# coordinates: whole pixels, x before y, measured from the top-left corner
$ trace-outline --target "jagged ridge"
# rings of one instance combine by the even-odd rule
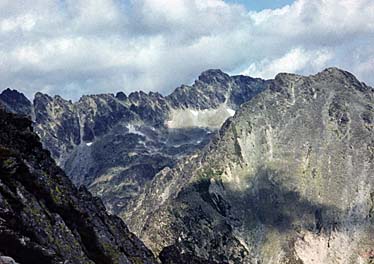
[[[270,83],[268,88],[241,107],[234,117],[225,123],[217,136],[200,154],[180,162],[175,169],[162,171],[155,177],[139,199],[132,203],[136,209],[124,216],[133,230],[157,253],[168,254],[170,248],[176,259],[191,255],[222,263],[370,263],[374,258],[374,217],[374,158],[373,151],[374,133],[374,89],[360,82],[350,73],[334,68],[330,68],[316,75],[307,77],[291,74],[280,74]],[[141,223],[134,221],[139,218],[144,219]]]
[[[43,145],[52,152],[52,156],[65,171],[77,186],[84,185],[95,194],[102,197],[108,209],[113,213],[120,214],[124,211],[129,210],[128,203],[142,192],[144,186],[158,172],[166,167],[173,167],[178,160],[189,155],[207,144],[215,131],[242,104],[264,89],[266,81],[243,76],[230,76],[219,70],[210,70],[203,73],[192,86],[183,85],[167,96],[155,93],[134,92],[127,96],[123,93],[83,96],[77,103],[65,100],[59,96],[51,97],[45,94],[37,93],[32,104],[35,130],[42,140]],[[0,96],[0,100],[6,101],[13,96],[13,101],[21,101],[17,99],[24,96],[15,91],[5,91]]]
[[[60,168],[56,166],[48,151],[44,150],[36,134],[32,132],[31,120],[9,113],[0,110],[0,255],[9,256],[21,264],[32,263],[72,263],[76,264],[81,263],[157,263],[152,254],[135,235],[133,235],[118,217],[108,215],[100,199],[94,198],[84,187],[78,191]]]

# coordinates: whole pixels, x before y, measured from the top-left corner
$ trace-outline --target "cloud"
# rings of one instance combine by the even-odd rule
[[[138,0],[37,0],[33,1],[0,1],[0,87],[11,87],[24,91],[30,98],[37,90],[74,99],[83,94],[114,92],[122,90],[128,93],[135,90],[158,91],[166,94],[182,83],[190,83],[202,71],[209,68],[220,68],[232,74],[243,73],[257,77],[271,78],[279,72],[313,73],[329,66],[337,66],[351,71],[368,84],[374,85],[374,47],[374,2],[369,0],[299,0],[280,9],[269,9],[258,12],[248,10],[243,6],[219,0]]]
[[[263,60],[258,63],[253,63],[245,70],[240,74],[246,75],[259,76],[266,79],[270,79],[274,77],[277,73],[284,72],[297,72],[301,70],[308,72],[314,72],[319,71],[326,66],[333,56],[328,50],[316,50],[308,51],[302,48],[294,48],[280,58],[276,58],[272,60],[266,59]]]

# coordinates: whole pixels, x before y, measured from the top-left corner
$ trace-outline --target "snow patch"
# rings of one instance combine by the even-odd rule
[[[86,146],[90,146],[94,143],[93,142],[90,142],[86,143]]]
[[[232,108],[227,108],[227,112],[228,112],[230,116],[234,116],[235,114],[235,110],[231,109]]]
[[[227,118],[231,117],[235,114],[235,110],[230,108],[225,104],[223,104],[217,108],[213,109],[207,109],[203,110],[195,109],[177,109],[171,111],[170,119],[166,123],[167,128],[189,128],[193,127],[210,128],[220,128]]]
[[[127,126],[126,126],[129,131],[128,133],[136,134],[141,136],[146,137],[143,133],[136,129],[136,127],[132,124],[127,124]]]
[[[192,115],[197,117],[199,114],[199,112],[195,110],[190,109],[192,110],[189,111],[193,114]]]

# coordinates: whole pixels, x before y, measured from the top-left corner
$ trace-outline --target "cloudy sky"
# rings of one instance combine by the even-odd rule
[[[114,92],[121,90],[127,93],[135,90],[156,91],[166,94],[182,83],[189,84],[204,70],[211,68],[219,68],[231,74],[243,74],[271,79],[279,72],[294,72],[304,74],[316,73],[326,67],[335,66],[348,70],[370,85],[374,85],[374,0],[368,0],[225,0],[23,0],[0,0],[0,89],[10,87],[22,91],[30,97],[37,91],[60,95],[74,100],[83,94]]]

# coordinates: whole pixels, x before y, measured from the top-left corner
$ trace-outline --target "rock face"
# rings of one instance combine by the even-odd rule
[[[166,167],[172,168],[179,160],[204,147],[209,141],[214,133],[228,117],[232,116],[242,103],[247,101],[264,89],[266,81],[243,76],[230,76],[219,70],[210,70],[203,73],[192,86],[183,85],[167,96],[155,93],[134,92],[127,96],[121,92],[116,95],[108,94],[84,96],[77,102],[68,101],[58,96],[52,97],[37,92],[33,101],[34,123],[35,131],[41,138],[44,147],[51,151],[52,156],[77,186],[85,185],[93,193],[100,196],[111,213],[120,214],[129,209],[128,204],[142,192],[146,183],[153,179],[154,175]]]
[[[32,132],[31,120],[0,110],[0,263],[41,263],[45,264],[70,263],[74,264],[101,263],[157,263],[152,254],[135,235],[133,235],[118,217],[108,215],[100,199],[94,198],[85,188],[77,189],[54,162],[48,151],[44,150],[36,134]]]
[[[29,116],[31,117],[32,113],[32,105],[30,101],[21,93],[16,90],[12,90],[8,88],[7,87],[0,95],[0,103],[7,111],[24,115]]]
[[[76,185],[87,185],[89,190],[103,198],[107,208],[124,219],[132,230],[157,254],[163,263],[327,263],[374,263],[374,89],[358,81],[351,73],[332,68],[308,77],[290,74],[280,74],[273,80],[266,81],[242,76],[229,76],[218,70],[205,71],[192,86],[182,86],[166,97],[159,94],[138,92],[130,94],[84,96],[76,103],[38,93],[32,105],[35,129],[56,161],[64,167]],[[43,172],[57,177],[60,185],[62,172],[49,164],[34,169],[35,159],[29,160],[7,152],[3,167],[11,177],[3,177],[12,184],[2,183],[12,195],[4,196],[13,211],[21,209],[6,197],[18,197],[18,188],[27,201],[32,201],[31,190],[39,190],[33,195],[41,201],[30,210],[48,211],[35,221],[23,216],[28,214],[22,211],[14,221],[4,221],[25,236],[49,241],[36,246],[43,256],[70,254],[101,263],[103,255],[115,258],[101,241],[91,244],[92,235],[86,236],[86,228],[79,232],[65,210],[82,212],[86,219],[78,225],[94,226],[92,233],[108,235],[92,216],[99,214],[88,208],[101,207],[101,214],[105,215],[103,206],[83,189],[80,193],[67,183],[74,198],[66,199],[59,194],[63,188],[43,179]],[[64,225],[62,237],[78,240],[78,244],[68,243],[69,247],[51,246],[44,250],[45,244],[52,245],[47,235],[29,235],[29,231],[43,223],[46,219],[52,219],[42,230],[55,230],[53,224]],[[110,232],[114,237],[116,252],[134,252],[119,244],[134,240],[136,256],[143,256],[142,263],[151,255],[121,223],[122,228]],[[24,263],[13,253],[0,248],[0,255],[13,257],[16,262]],[[15,245],[27,244],[25,254],[36,245],[15,238]],[[128,234],[124,241],[115,235],[121,232]],[[13,161],[22,173],[13,173]],[[57,206],[58,210],[50,210],[51,199]],[[122,253],[131,260],[132,254]],[[5,141],[9,149],[11,142]]]
[[[123,216],[131,227],[154,252],[172,259],[200,258],[215,263],[373,263],[374,257],[374,89],[360,82],[350,73],[332,68],[312,76],[306,77],[290,74],[279,74],[275,79],[267,83],[267,88],[239,109],[234,117],[225,122],[218,135],[198,154],[185,158],[173,169],[165,169],[157,174],[140,197],[132,202],[133,210],[126,212]]]

